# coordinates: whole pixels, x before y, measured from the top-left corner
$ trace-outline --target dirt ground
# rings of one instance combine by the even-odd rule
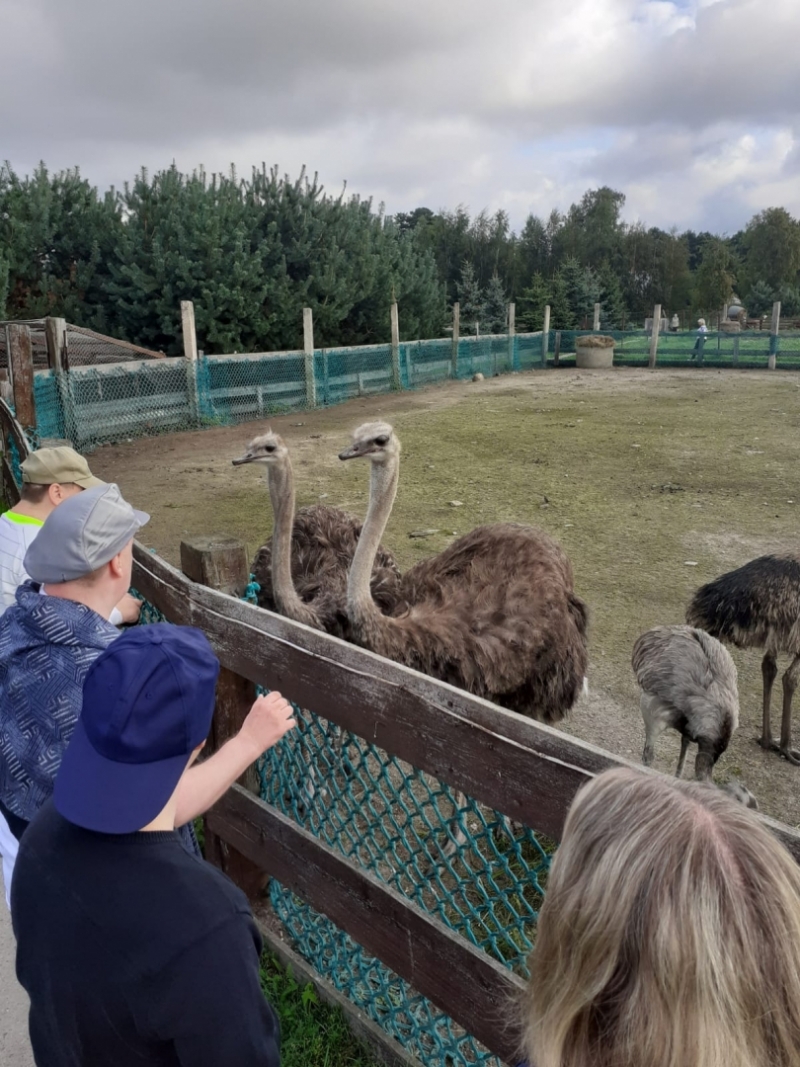
[[[300,506],[324,499],[363,516],[367,497],[367,464],[340,462],[336,456],[357,424],[377,417],[391,420],[404,445],[400,489],[385,541],[404,566],[440,550],[454,537],[485,521],[514,520],[540,525],[559,539],[573,559],[577,589],[591,609],[590,695],[575,708],[564,729],[616,753],[638,760],[644,736],[629,656],[636,636],[652,624],[682,622],[686,603],[696,586],[758,555],[798,547],[800,431],[800,374],[775,372],[616,370],[604,372],[538,371],[474,383],[450,383],[421,392],[359,399],[334,408],[274,418],[267,422],[146,439],[101,448],[89,460],[97,475],[118,482],[127,498],[153,515],[142,540],[176,564],[181,539],[200,534],[236,535],[246,541],[252,554],[271,533],[272,515],[262,473],[254,467],[232,468],[231,459],[270,424],[291,446]],[[716,770],[719,781],[738,776],[758,797],[762,810],[793,825],[800,823],[800,770],[761,750],[754,742],[760,723],[760,655],[733,651],[740,672],[741,726]],[[678,735],[666,734],[659,743],[657,767],[673,772],[679,746]],[[780,684],[776,685],[773,728],[779,725]],[[408,537],[420,529],[437,531],[424,538]]]

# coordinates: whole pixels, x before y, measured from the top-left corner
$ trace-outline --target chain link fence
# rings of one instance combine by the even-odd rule
[[[488,377],[556,365],[565,368],[575,365],[575,342],[593,331],[550,330],[544,349],[542,332],[460,338],[456,346],[450,338],[365,346],[266,353],[199,355],[197,359],[167,357],[72,326],[65,329],[66,370],[48,366],[40,323],[31,325],[37,439],[68,438],[80,451],[88,452],[102,444],[148,435],[226,425],[341,403],[352,398],[420,388],[441,382],[469,379],[478,374]],[[782,333],[776,338],[767,331],[713,332],[702,335],[693,332],[663,332],[658,339],[657,366],[767,369],[773,356],[777,369],[800,370],[800,332]],[[615,340],[614,365],[633,367],[648,365],[651,337],[645,330],[601,331]],[[4,352],[0,345],[0,372]]]

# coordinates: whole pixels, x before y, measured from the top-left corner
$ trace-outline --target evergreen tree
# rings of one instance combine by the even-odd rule
[[[622,329],[626,318],[626,308],[621,286],[617,276],[606,262],[598,275],[600,286],[599,297],[601,304],[601,326],[605,329]]]
[[[471,332],[478,323],[478,330],[485,316],[485,296],[478,282],[472,263],[468,260],[463,264],[457,290],[460,307],[460,319],[463,333]],[[484,327],[484,333],[488,331]]]
[[[507,301],[503,286],[497,273],[494,273],[485,292],[484,315],[486,332],[497,334],[505,332],[507,328]]]
[[[557,272],[553,277],[550,287],[550,294],[551,316],[550,325],[551,329],[559,329],[566,330],[575,328],[576,322],[570,303],[568,285],[561,273]]]
[[[550,286],[540,272],[536,272],[532,277],[530,286],[522,292],[517,302],[517,321],[519,332],[535,332],[543,329],[544,308],[551,300]]]
[[[775,291],[763,280],[755,283],[750,288],[745,299],[748,314],[752,316],[761,316],[770,312],[776,299]]]
[[[695,299],[698,307],[709,312],[715,311],[728,301],[733,292],[735,277],[732,272],[733,261],[731,253],[725,242],[719,238],[711,237],[703,243],[700,263],[696,276],[696,286]]]

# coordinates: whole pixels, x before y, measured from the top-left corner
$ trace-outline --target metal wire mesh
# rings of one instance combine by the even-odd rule
[[[776,339],[767,331],[744,331],[740,333],[712,332],[700,335],[695,331],[672,333],[667,331],[658,335],[657,366],[665,367],[711,366],[721,368],[768,369],[770,353],[776,354],[776,369],[800,370],[800,333],[781,333]],[[648,365],[651,335],[643,330],[630,331],[600,330],[602,334],[613,337],[615,341],[614,364],[622,366],[644,366]],[[573,367],[576,342],[583,336],[589,336],[594,331],[561,330],[560,365]],[[555,347],[555,331],[551,331],[549,345],[551,357]]]
[[[554,844],[521,827],[512,835],[501,817],[416,768],[337,727],[315,713],[293,705],[299,726],[258,762],[261,797],[321,841],[378,878],[506,967],[525,977]],[[430,1067],[479,1064],[485,1067],[499,1067],[499,1061],[455,1022],[327,918],[274,879],[270,882],[270,901],[299,953],[405,1048]],[[165,621],[164,615],[145,601],[140,624]],[[252,579],[242,599],[254,602],[259,587]]]

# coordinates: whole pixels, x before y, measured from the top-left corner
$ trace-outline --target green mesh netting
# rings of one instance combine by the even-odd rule
[[[293,705],[299,726],[258,762],[262,798],[333,849],[372,874],[502,964],[525,977],[554,844],[521,827],[512,836],[500,816],[426,774],[310,711]],[[273,878],[269,889],[272,908],[282,921],[296,951],[408,1051],[431,1067],[499,1066],[499,1061],[455,1022],[327,918]],[[140,620],[143,624],[164,621],[164,615],[146,602]],[[242,599],[255,603],[258,587],[252,577]]]
[[[201,356],[194,365],[181,358],[142,360],[99,366],[76,366],[59,379],[52,371],[36,372],[37,436],[70,438],[78,449],[87,452],[103,443],[138,436],[225,425],[342,402],[357,397],[418,388],[450,379],[465,380],[479,373],[487,377],[553,366],[556,332],[549,331],[547,360],[543,360],[541,333],[460,338],[455,356],[451,339],[401,342],[395,351],[390,344],[319,350],[307,357],[302,351]],[[709,333],[698,339],[696,332],[666,333],[659,337],[658,365],[766,368],[772,351],[779,369],[800,369],[800,334],[781,334],[777,341],[767,332]],[[615,338],[614,364],[620,366],[646,366],[651,339],[644,330],[602,330]],[[560,366],[574,366],[575,341],[592,331],[562,330],[560,334]]]

